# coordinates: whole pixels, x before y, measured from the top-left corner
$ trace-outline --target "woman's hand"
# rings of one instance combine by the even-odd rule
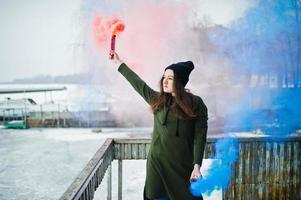
[[[119,56],[115,51],[111,50],[110,53],[110,58],[113,62],[113,63],[119,67],[122,63],[123,63],[119,57]]]
[[[191,174],[190,180],[191,182],[198,179],[202,178],[202,175],[200,171],[200,165],[196,164],[195,163],[194,168]]]

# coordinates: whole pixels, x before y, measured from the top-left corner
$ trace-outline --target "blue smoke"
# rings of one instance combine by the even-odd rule
[[[233,85],[241,85],[244,89],[244,93],[240,98],[235,101],[229,103],[229,107],[236,107],[237,109],[225,117],[227,126],[225,131],[251,131],[259,128],[263,133],[279,135],[288,134],[301,127],[301,114],[297,109],[301,104],[301,5],[296,1],[267,0],[265,1],[257,1],[256,6],[251,9],[241,18],[236,21],[228,27],[220,31],[219,34],[214,33],[210,37],[217,51],[218,56],[223,57],[230,61]]]
[[[268,89],[264,88],[252,88],[247,91],[249,92],[235,102],[237,107],[237,109],[226,121],[229,126],[225,128],[225,132],[234,131],[251,131],[257,129],[261,131],[266,134],[277,136],[286,135],[292,133],[296,130],[300,128],[301,111],[299,113],[297,109],[301,104],[301,88],[272,88]]]
[[[232,175],[232,171],[231,168],[234,163],[238,157],[238,142],[236,138],[228,138],[224,139],[218,140],[215,146],[216,152],[216,160],[214,160],[209,170],[208,175],[196,181],[191,183],[190,189],[191,193],[195,196],[199,196],[203,193],[204,194],[210,195],[213,190],[220,189],[225,189],[227,188]]]

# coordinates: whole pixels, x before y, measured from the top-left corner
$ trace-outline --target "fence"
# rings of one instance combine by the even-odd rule
[[[232,169],[232,177],[228,188],[223,190],[223,199],[243,200],[254,199],[269,199],[273,200],[280,199],[289,199],[296,200],[301,199],[301,136],[291,136],[284,138],[261,137],[239,138],[239,157]],[[65,200],[77,199],[84,200],[92,200],[94,196],[94,192],[102,182],[104,176],[107,171],[108,175],[107,182],[108,186],[108,200],[112,199],[112,171],[111,164],[114,159],[118,159],[118,200],[122,200],[122,161],[130,159],[146,159],[148,150],[150,145],[150,139],[107,139],[87,165],[62,196],[60,199]],[[215,150],[214,143],[221,138],[215,137],[208,137],[204,158],[215,158]]]

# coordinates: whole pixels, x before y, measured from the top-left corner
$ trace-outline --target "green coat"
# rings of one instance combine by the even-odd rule
[[[152,199],[164,196],[168,196],[170,200],[186,200],[203,199],[193,197],[189,191],[190,180],[189,181],[194,164],[202,164],[204,149],[206,143],[207,127],[207,109],[201,98],[197,96],[193,96],[194,100],[193,108],[200,111],[199,117],[195,120],[181,120],[176,117],[175,113],[166,106],[162,109],[154,113],[154,124],[151,144],[147,159],[147,168],[145,186],[145,196],[150,199]],[[158,95],[159,93],[150,88],[141,78],[123,63],[119,66],[118,70],[129,82],[134,88],[144,99],[148,104],[154,95]]]

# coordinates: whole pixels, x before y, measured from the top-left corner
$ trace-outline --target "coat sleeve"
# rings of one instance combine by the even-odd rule
[[[151,100],[157,93],[147,85],[138,75],[134,72],[124,63],[123,63],[119,66],[118,70],[128,81],[133,87],[143,98],[149,105]]]
[[[206,144],[207,135],[208,123],[207,125],[208,117],[208,113],[206,105],[204,103],[200,97],[198,97],[198,101],[199,109],[200,111],[197,120],[196,118],[195,127],[194,146],[194,159],[193,164],[199,164],[201,167],[202,163],[203,157]]]

